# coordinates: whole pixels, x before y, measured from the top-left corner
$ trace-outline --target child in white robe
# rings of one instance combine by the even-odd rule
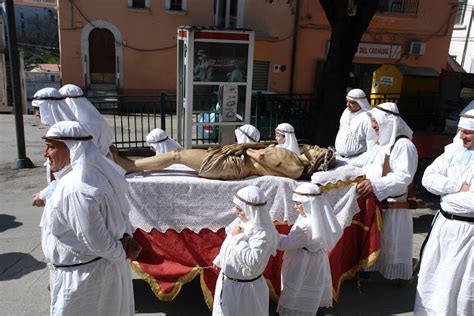
[[[332,279],[327,251],[331,250],[342,235],[342,229],[335,216],[332,208],[321,194],[319,187],[311,183],[304,183],[296,188],[293,194],[293,201],[295,201],[295,209],[299,212],[299,216],[288,235],[280,235],[278,250],[284,250],[282,270],[282,289],[277,310],[280,315],[295,315],[304,316],[316,315],[318,307],[332,307]]]
[[[275,132],[275,139],[278,143],[275,147],[283,148],[287,149],[293,152],[297,155],[300,155],[299,145],[296,137],[294,127],[287,123],[281,123],[276,127]]]
[[[173,139],[169,138],[165,131],[159,128],[155,128],[146,136],[146,140],[150,147],[155,153],[156,156],[160,155],[164,153],[176,150],[182,149],[182,146]]]
[[[263,274],[270,255],[275,255],[278,242],[278,234],[268,211],[265,207],[266,203],[264,194],[255,186],[247,186],[237,192],[234,198],[235,210],[242,223],[234,228],[224,241],[218,254],[213,262],[215,266],[221,269],[216,284],[212,315],[268,315],[269,309],[269,291]]]

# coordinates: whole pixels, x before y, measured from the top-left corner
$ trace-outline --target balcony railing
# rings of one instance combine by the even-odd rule
[[[378,10],[379,12],[390,13],[413,14],[417,14],[418,7],[419,3],[419,0],[380,0]]]

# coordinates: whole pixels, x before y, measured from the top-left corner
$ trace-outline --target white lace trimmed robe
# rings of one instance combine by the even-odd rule
[[[51,315],[134,315],[133,291],[130,266],[120,241],[124,233],[131,233],[129,221],[121,213],[116,211],[120,208],[110,185],[104,177],[102,182],[89,185],[82,181],[76,172],[72,170],[59,181],[53,194],[46,205],[42,221],[42,246],[46,259],[51,263],[57,265],[68,265],[86,262],[98,257],[103,258],[91,263],[75,267],[65,268],[56,268],[51,265],[50,278],[51,300]],[[95,177],[96,181],[101,178]]]
[[[361,109],[354,113],[351,112],[346,108],[341,116],[339,130],[336,137],[335,144],[336,152],[341,156],[345,158],[353,158],[353,157],[361,154],[367,150],[366,140],[368,131],[371,127],[369,117],[365,111]]]
[[[292,227],[290,233],[286,236],[281,234],[278,249],[285,251],[283,259],[282,270],[282,290],[278,304],[278,311],[280,315],[294,315],[305,316],[316,315],[317,311],[319,307],[332,307],[332,281],[328,255],[322,247],[320,242],[311,241],[311,225],[310,216],[305,218],[300,216]]]
[[[374,265],[366,269],[368,271],[379,271],[386,279],[410,279],[412,275],[413,227],[412,211],[408,209],[383,209],[383,220],[381,238],[381,249],[380,256]],[[385,155],[389,149],[387,145],[380,149],[371,163],[366,164],[363,168],[367,178],[371,181],[374,193],[378,200],[381,201],[388,198],[389,201],[406,201],[408,186],[412,181],[417,169],[418,157],[416,148],[410,140],[405,138],[401,138],[395,144],[390,154],[389,165],[390,163],[390,171],[386,176],[382,177],[382,172]],[[366,156],[370,156],[371,152],[370,150],[363,155],[359,156],[353,163],[360,162],[364,160]],[[372,150],[376,150],[380,146],[376,146]]]
[[[239,282],[228,279],[226,276],[235,279],[244,279],[249,280],[257,277],[263,273],[271,253],[271,243],[268,239],[269,234],[262,226],[255,226],[250,229],[245,228],[244,232],[234,236],[228,235],[222,245],[219,253],[213,262],[217,267],[221,268],[216,285],[212,315],[268,315],[269,309],[269,289],[263,276],[252,282]]]
[[[418,280],[415,307],[415,315],[474,315],[474,223],[447,219],[439,213],[433,225],[428,242],[424,249]],[[466,217],[474,217],[474,151],[471,149],[471,161],[464,165],[455,162],[463,152],[453,153],[445,153],[439,157],[426,169],[423,179],[423,186],[432,193],[441,196],[441,206],[444,211]],[[470,184],[470,192],[459,192],[463,183]]]

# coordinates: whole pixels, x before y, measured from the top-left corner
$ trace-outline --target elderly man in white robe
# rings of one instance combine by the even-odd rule
[[[367,179],[357,184],[357,193],[362,196],[373,193],[380,202],[387,202],[383,210],[383,220],[381,238],[381,248],[380,257],[373,266],[369,267],[366,271],[378,271],[387,279],[409,280],[412,276],[413,223],[411,211],[407,199],[409,186],[413,180],[417,168],[418,158],[416,147],[411,141],[413,133],[410,128],[400,116],[396,103],[381,103],[368,112],[371,118],[371,124],[378,137],[377,144],[364,154],[351,161],[351,163],[362,167]]]
[[[364,91],[360,89],[351,89],[346,96],[346,108],[343,112],[340,119],[340,125],[335,142],[335,146],[338,157],[344,160],[352,159],[363,153],[367,150],[367,137],[370,132],[370,119],[365,113],[370,110],[370,105]]]
[[[332,307],[332,281],[329,260],[327,252],[331,250],[342,235],[342,229],[335,216],[333,209],[322,195],[318,186],[311,183],[305,183],[298,186],[293,193],[293,200],[299,216],[287,236],[280,235],[278,250],[285,250],[283,258],[282,271],[282,289],[277,310],[280,316],[290,315],[309,316],[316,315],[318,307]]]
[[[247,186],[237,192],[233,200],[235,213],[241,219],[241,224],[233,228],[231,234],[227,236],[222,245],[219,253],[213,261],[214,265],[221,269],[216,284],[212,315],[269,315],[269,290],[263,275],[266,266],[271,255],[275,255],[278,243],[278,234],[268,211],[265,207],[266,199],[262,191],[256,186]]]
[[[441,209],[434,219],[428,239],[422,253],[421,265],[419,273],[415,305],[415,315],[474,315],[474,108],[462,113],[458,124],[459,130],[459,136],[462,143],[461,147],[457,146],[439,156],[425,171],[422,181],[423,186],[430,192],[441,197]]]
[[[58,122],[65,121],[77,121],[77,118],[68,106],[60,92],[55,88],[44,88],[37,91],[34,95],[32,103],[35,115],[41,120],[41,124],[51,126]],[[46,167],[46,175],[48,183],[48,186],[39,192],[33,194],[32,206],[44,207],[47,199],[50,197],[56,185],[56,182],[52,176],[48,160],[44,164]]]
[[[128,203],[126,198],[127,186],[123,170],[110,160],[104,157],[90,140],[89,132],[77,122],[64,121],[53,125],[44,137],[46,146],[45,155],[50,162],[52,170],[58,174],[58,184],[52,196],[46,205],[41,222],[42,248],[50,269],[51,315],[134,315],[134,300],[130,266],[127,257],[134,258],[139,254],[140,248],[130,236],[132,232],[128,217]],[[70,171],[66,173],[65,169],[70,164]]]
[[[72,84],[66,84],[58,90],[64,98],[66,103],[77,119],[76,120],[85,126],[89,131],[93,137],[93,141],[105,157],[110,154],[109,148],[112,144],[113,140],[113,131],[108,125],[104,118],[90,101],[85,97],[81,88]]]

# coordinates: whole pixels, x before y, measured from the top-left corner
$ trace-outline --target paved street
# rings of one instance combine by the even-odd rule
[[[0,315],[47,315],[49,311],[48,271],[40,244],[40,231],[38,226],[42,210],[31,206],[31,195],[46,186],[45,168],[41,166],[45,158],[42,157],[43,145],[41,138],[46,132],[47,128],[39,125],[39,120],[32,116],[24,116],[27,155],[38,168],[13,171],[10,167],[17,156],[14,119],[12,114],[0,114],[0,284]],[[358,287],[356,279],[346,282],[342,289],[340,299],[333,309],[324,310],[325,314],[348,315],[365,315],[412,314],[416,282],[410,282],[402,286],[395,282],[389,282],[376,276],[371,280]],[[186,286],[173,302],[162,302],[156,299],[146,283],[136,276],[133,281],[135,293],[137,315],[211,315],[205,304],[201,292],[198,278]],[[419,248],[431,222],[436,206],[436,199],[427,197],[429,208],[414,211],[414,257],[418,257]],[[276,305],[271,304],[272,312]]]

